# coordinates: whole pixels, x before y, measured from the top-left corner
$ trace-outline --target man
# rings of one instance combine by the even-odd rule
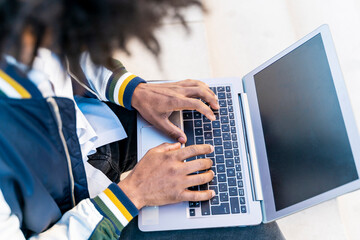
[[[215,119],[212,109],[219,108],[216,97],[204,83],[192,80],[163,84],[148,84],[139,77],[130,73],[119,63],[111,59],[112,51],[119,48],[125,50],[127,40],[132,37],[139,38],[155,55],[160,50],[153,33],[163,17],[172,11],[175,17],[181,17],[180,9],[192,5],[202,6],[196,0],[178,0],[168,1],[158,0],[88,1],[74,0],[70,1],[50,0],[1,0],[0,5],[0,28],[2,32],[0,39],[1,64],[0,77],[0,230],[1,238],[100,239],[117,239],[123,229],[137,214],[139,209],[147,205],[161,205],[185,201],[209,200],[215,193],[209,190],[196,192],[189,191],[188,187],[209,182],[215,174],[210,169],[212,163],[210,159],[200,159],[190,162],[182,161],[193,156],[207,154],[214,150],[210,145],[193,146],[181,149],[179,144],[186,142],[186,135],[167,119],[174,110],[195,109],[211,119]],[[104,187],[93,188],[101,178],[96,170],[90,167],[86,160],[96,147],[111,142],[101,129],[114,130],[98,121],[91,122],[90,116],[101,111],[104,120],[112,119],[109,125],[121,127],[116,118],[100,100],[109,101],[128,109],[135,109],[149,122],[179,141],[175,144],[163,144],[149,151],[126,179],[117,184],[111,183]],[[70,80],[70,76],[81,86],[94,95],[94,99],[82,99],[84,108],[74,102]],[[110,139],[115,142],[124,136],[115,132]],[[200,170],[207,170],[200,175],[188,175]],[[209,103],[210,107],[201,102],[198,97]],[[78,76],[82,70],[86,80]],[[92,110],[86,113],[87,106]]]

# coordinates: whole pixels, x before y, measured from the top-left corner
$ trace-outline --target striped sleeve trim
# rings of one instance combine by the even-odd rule
[[[135,206],[116,184],[112,183],[109,187],[93,199],[90,199],[100,213],[109,220],[113,224],[119,234],[125,226],[136,216],[138,215],[138,210]]]
[[[5,92],[8,97],[17,98],[22,98],[26,99],[27,98],[31,98],[31,96],[29,92],[21,85],[16,81],[4,72],[5,71],[0,70],[0,90],[1,88],[3,94],[5,95]]]
[[[131,102],[132,96],[135,89],[140,83],[145,83],[146,81],[139,77],[127,71],[123,68],[119,68],[118,70],[113,73],[109,80],[107,84],[106,92],[106,96],[108,100],[126,108],[132,111]]]

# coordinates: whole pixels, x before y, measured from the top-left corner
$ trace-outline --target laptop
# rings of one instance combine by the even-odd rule
[[[217,78],[204,80],[219,97],[220,110],[215,112],[217,120],[212,122],[197,111],[181,111],[172,115],[172,121],[184,130],[188,139],[187,145],[208,143],[214,145],[215,149],[214,153],[204,156],[212,159],[214,163],[212,169],[215,173],[214,179],[208,184],[191,187],[193,191],[213,189],[217,195],[209,201],[197,202],[186,202],[158,207],[145,207],[140,212],[138,222],[139,228],[143,231],[151,231],[255,225],[270,222],[360,188],[359,172],[360,168],[360,139],[328,25],[323,25],[251,72],[241,79],[237,78]],[[140,160],[148,150],[164,142],[174,142],[174,140],[162,134],[139,116],[137,121],[138,125],[138,159]]]

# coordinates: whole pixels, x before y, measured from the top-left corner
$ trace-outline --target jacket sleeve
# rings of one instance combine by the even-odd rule
[[[145,83],[146,81],[139,77],[131,73],[126,70],[122,63],[114,59],[112,66],[97,66],[92,62],[89,53],[85,53],[81,55],[80,65],[92,89],[98,94],[102,101],[110,101],[131,110],[131,99],[134,91],[137,86],[141,83]]]
[[[122,230],[138,213],[137,209],[128,198],[116,184],[112,183],[109,187],[93,199],[86,199],[81,201],[77,206],[65,213],[59,221],[50,228],[40,234],[32,236],[30,239],[112,239],[118,239]],[[20,227],[19,219],[12,213],[9,206],[6,202],[0,190],[0,239],[25,239]]]

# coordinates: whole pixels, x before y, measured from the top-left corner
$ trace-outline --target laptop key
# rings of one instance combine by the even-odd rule
[[[189,214],[191,215],[189,216],[195,216],[195,209],[188,209],[190,210]]]
[[[210,91],[211,90],[216,94],[217,93],[216,88],[217,87],[210,87]]]
[[[218,205],[219,203],[219,198],[220,197],[217,196],[213,197],[210,201],[211,205]]]
[[[190,201],[189,203],[189,207],[191,208],[195,208],[200,207],[200,202],[196,201],[198,202],[194,202]]]
[[[210,140],[208,139],[212,139],[212,132],[205,132],[204,135],[205,139]]]
[[[203,116],[203,122],[205,123],[209,123],[212,121],[209,119],[205,116]]]
[[[227,175],[228,177],[232,177],[235,176],[235,169],[233,168],[229,168],[225,171],[227,171]]]
[[[226,141],[227,140],[231,140],[230,133],[223,133],[222,137],[223,135],[223,140]]]
[[[228,113],[227,108],[220,108],[220,115],[227,115]]]
[[[230,212],[230,208],[229,203],[222,203],[218,206],[211,206],[212,215],[214,215],[229,214]]]
[[[228,199],[228,194],[226,191],[225,193],[221,193],[219,194],[220,198],[220,201],[222,202],[226,202],[230,199]]]
[[[228,188],[227,190],[227,183],[219,183],[219,192],[227,192]]]
[[[224,124],[221,126],[222,132],[229,132],[230,131],[229,124]]]
[[[240,213],[240,210],[239,201],[237,197],[231,197],[230,200],[231,209],[231,213],[234,214]]]
[[[215,146],[215,154],[218,155],[223,154],[223,147],[221,146]]]
[[[233,141],[237,141],[237,134],[231,134],[232,138]]]
[[[232,149],[232,145],[230,141],[225,141],[224,144],[224,149]]]
[[[245,204],[245,198],[244,197],[240,197],[239,200],[240,200],[240,204],[243,204],[241,205]]]
[[[232,99],[227,99],[227,103],[228,105],[232,105]]]
[[[193,118],[193,116],[192,112],[183,112],[183,119],[185,120],[189,120]]]
[[[239,151],[236,147],[234,150],[234,156],[239,156]]]
[[[213,141],[211,140],[205,140],[205,144],[214,145]]]
[[[215,175],[214,177],[209,183],[209,185],[217,185],[217,178]]]
[[[219,164],[215,167],[217,167],[217,171],[218,173],[222,173],[225,172],[225,165],[223,164]]]
[[[204,144],[204,138],[202,137],[196,137],[196,144]]]
[[[233,158],[233,151],[231,150],[225,150],[225,158]]]
[[[229,106],[228,109],[229,112],[233,112],[233,106]]]
[[[225,160],[224,155],[217,155],[216,157],[216,161],[217,165],[219,163],[224,163],[224,158]]]
[[[213,136],[216,137],[221,137],[221,130],[219,129],[214,129],[213,132]]]
[[[211,190],[215,191],[215,194],[218,195],[218,187],[216,186],[209,186],[209,190]]]
[[[241,206],[241,213],[246,213],[247,211],[246,210],[246,206]]]
[[[230,120],[230,126],[235,126],[235,120]]]
[[[201,119],[202,117],[200,112],[194,111],[194,119]]]
[[[225,90],[226,89],[222,86],[218,87],[217,86],[217,91],[220,92],[224,92]]]
[[[241,179],[242,179],[242,173],[240,172],[238,172],[237,171],[236,176],[238,180]]]
[[[231,177],[229,178],[228,179],[228,185],[231,186],[236,186],[236,179],[232,177]]]
[[[244,190],[245,189],[241,188],[237,191],[239,192],[239,196],[244,196]]]
[[[184,131],[187,137],[187,141],[185,145],[187,146],[194,145],[194,134],[193,121],[185,121],[183,122],[184,126]]]
[[[226,93],[226,98],[231,99],[232,98],[231,93]]]
[[[211,131],[212,129],[211,124],[209,123],[205,124],[204,123],[203,129],[204,127],[204,131]]]
[[[237,188],[235,187],[230,187],[229,190],[229,195],[232,196],[237,196]]]
[[[226,88],[225,86],[226,92],[230,92],[231,90],[230,86],[226,86]]]
[[[200,120],[194,120],[195,127],[202,127],[202,121]]]
[[[195,136],[202,136],[203,134],[203,129],[201,128],[195,128]]]
[[[235,163],[240,163],[240,157],[234,157]]]
[[[229,118],[232,119],[234,119],[234,113],[230,112],[229,114]]]
[[[241,188],[243,187],[243,181],[241,180],[239,181],[238,182],[238,187]]]
[[[218,182],[226,182],[226,175],[224,174],[218,174]]]
[[[220,122],[218,121],[213,121],[212,124],[213,128],[220,128]]]
[[[236,171],[241,171],[241,165],[240,164],[236,164],[235,167]]]
[[[210,215],[210,206],[209,201],[202,201],[201,204],[201,211],[202,215]]]
[[[224,92],[220,92],[219,94],[218,92],[218,99],[226,99],[226,96]]]
[[[233,148],[238,148],[238,142],[233,142]]]
[[[219,106],[222,107],[226,107],[227,105],[227,104],[226,100],[219,100]]]
[[[214,142],[215,146],[220,145],[222,145],[222,139],[220,138],[214,138]]]
[[[228,168],[233,168],[234,166],[234,160],[232,159],[226,159],[225,161],[227,169]]]
[[[222,124],[229,123],[229,119],[228,116],[222,116],[221,115],[220,120]]]
[[[213,167],[211,167],[211,169],[214,173],[216,176],[216,169],[213,165]]]

